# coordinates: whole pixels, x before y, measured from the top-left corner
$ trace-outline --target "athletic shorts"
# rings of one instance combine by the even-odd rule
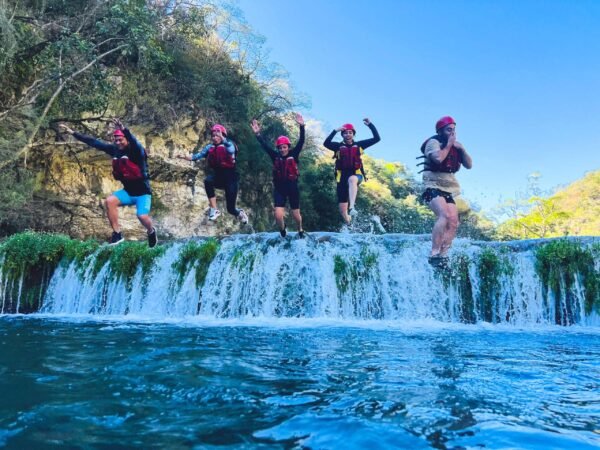
[[[337,193],[338,203],[348,203],[349,199],[349,192],[348,179],[352,176],[357,176],[359,186],[363,180],[363,176],[360,174],[347,174],[349,175],[342,174],[340,180],[337,184]]]
[[[136,205],[137,216],[145,215],[149,214],[151,207],[151,202],[152,196],[148,194],[139,196],[132,196],[127,193],[124,189],[112,193],[114,196],[118,198],[122,206],[129,206]]]
[[[288,199],[289,199],[290,209],[294,210],[299,209],[300,205],[300,197],[298,185],[297,181],[286,181],[284,182],[280,182],[274,183],[274,190],[273,194],[274,204],[275,207],[285,207]]]
[[[421,197],[424,202],[428,204],[435,198],[439,196],[444,198],[446,201],[446,203],[455,204],[455,200],[453,198],[452,194],[435,188],[427,188],[423,193]]]

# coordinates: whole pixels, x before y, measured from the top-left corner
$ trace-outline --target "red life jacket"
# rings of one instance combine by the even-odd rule
[[[208,151],[207,158],[209,166],[214,169],[228,169],[235,168],[236,161],[235,160],[235,155],[228,152],[226,148],[223,144],[216,145],[218,146],[212,145]]]
[[[282,157],[278,157],[274,159],[273,164],[273,179],[276,181],[283,181],[288,180],[292,181],[297,180],[299,175],[299,171],[297,163],[295,159],[291,156],[286,158]]]
[[[342,142],[338,151],[336,155],[336,170],[351,170],[355,171],[363,168],[363,164],[362,163],[360,147],[355,143],[349,146]]]
[[[136,164],[130,160],[127,156],[125,156],[118,158],[113,158],[112,163],[112,169],[113,176],[116,180],[123,181],[131,181],[140,180],[145,178],[139,165]]]
[[[423,165],[423,169],[419,173],[425,171],[451,173],[455,173],[461,168],[461,159],[459,151],[457,147],[453,146],[449,151],[446,158],[442,162],[438,163],[427,157],[425,155],[417,157],[417,159],[422,158],[425,160],[416,166]],[[442,142],[437,135],[426,140],[421,147],[421,152],[424,154],[427,143],[433,138],[442,144]]]

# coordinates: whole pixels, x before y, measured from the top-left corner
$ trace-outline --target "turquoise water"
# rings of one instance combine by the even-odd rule
[[[11,448],[273,448],[355,449],[376,448],[533,448],[600,448],[600,333],[599,329],[546,327],[537,329],[519,329],[497,326],[442,325],[434,323],[413,324],[298,321],[189,321],[162,323],[139,320],[5,316],[0,318],[0,446]]]

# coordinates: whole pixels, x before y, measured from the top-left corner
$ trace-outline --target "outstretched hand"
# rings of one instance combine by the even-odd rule
[[[62,123],[61,123],[57,126],[59,127],[59,131],[68,133],[69,134],[74,134],[74,131],[66,125]]]
[[[191,161],[191,157],[187,155],[183,155],[179,154],[175,156],[176,158],[185,160],[190,161]]]
[[[301,114],[300,113],[296,113],[295,118],[296,121],[299,126],[304,126],[305,124],[304,120]]]
[[[371,122],[369,118],[364,118],[363,121],[364,124],[368,126]]]
[[[122,130],[125,128],[120,119],[116,118],[115,117],[112,121],[115,126],[116,129]]]
[[[259,124],[257,120],[255,119],[254,118],[251,124],[251,127],[254,133],[258,135],[259,134],[261,129]]]

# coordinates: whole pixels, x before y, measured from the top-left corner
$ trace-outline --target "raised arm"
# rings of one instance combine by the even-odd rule
[[[303,118],[300,114],[296,114],[295,120],[299,126],[300,131],[299,135],[299,139],[297,143],[291,152],[291,154],[294,158],[298,157],[302,149],[305,142],[305,123]]]
[[[330,150],[334,151],[338,151],[340,147],[340,143],[338,142],[332,142],[333,139],[337,132],[342,130],[339,127],[338,129],[334,129],[326,139],[323,144],[324,147]]]
[[[146,152],[144,148],[134,135],[131,132],[128,128],[124,127],[123,126],[122,130],[127,140],[130,144],[131,148],[134,148],[137,153],[143,158],[146,157]]]
[[[272,159],[276,157],[278,153],[273,147],[269,145],[261,134],[260,135],[261,128],[257,120],[255,119],[251,122],[251,127],[258,141],[263,149]]]
[[[104,152],[113,157],[116,147],[114,144],[106,142],[96,138],[76,132],[64,124],[60,124],[59,127],[61,130],[72,135],[76,139],[82,142],[91,147],[95,148]]]
[[[367,139],[357,142],[357,146],[358,145],[364,149],[365,149],[377,143],[381,140],[380,136],[377,130],[373,124],[367,117],[363,121],[370,129],[373,135],[373,137],[369,139]]]

